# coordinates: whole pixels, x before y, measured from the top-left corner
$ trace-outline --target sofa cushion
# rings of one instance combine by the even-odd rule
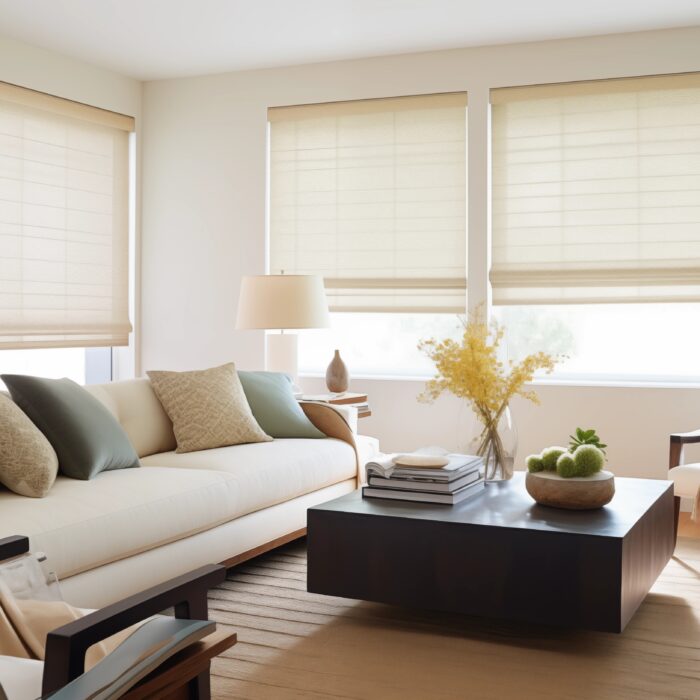
[[[268,443],[234,446],[184,454],[171,452],[148,456],[141,461],[144,467],[159,466],[192,469],[217,470],[226,473],[234,480],[241,512],[249,512],[293,498],[356,476],[357,470],[355,450],[348,444],[334,439],[281,439]]]
[[[19,407],[8,397],[3,394],[0,397],[0,482],[18,494],[33,497],[42,497],[46,495],[54,482],[58,471],[58,459],[54,450],[46,438]]]
[[[257,443],[272,440],[260,427],[254,418],[233,362],[218,367],[184,372],[162,371],[147,371],[155,392],[172,422],[177,443],[176,452],[183,453],[246,443]]]
[[[326,437],[307,417],[294,395],[291,379],[285,373],[258,371],[239,371],[238,374],[247,399],[255,418],[263,430],[273,438],[322,438]]]
[[[184,454],[172,452],[143,458],[148,468],[103,472],[90,481],[78,481],[59,476],[46,498],[28,499],[9,492],[0,492],[0,537],[21,533],[30,536],[31,550],[46,552],[53,570],[62,578],[140,553],[212,528],[241,516],[351,478],[356,472],[354,450],[348,444],[335,440],[281,440],[269,443],[222,448]]]
[[[102,473],[89,481],[81,481],[59,476],[48,496],[42,499],[27,499],[8,492],[0,492],[0,537],[18,533],[30,536],[31,551],[44,551],[49,557],[51,566],[59,577],[64,577],[108,563],[215,526],[237,516],[239,512],[234,482],[226,473],[206,470],[130,469]]]
[[[172,423],[153,390],[150,380],[146,378],[140,378],[97,385],[86,386],[85,389],[101,402],[117,419],[129,438],[139,457],[175,449],[176,443]]]
[[[101,403],[71,379],[51,379],[29,376],[3,374],[2,378],[14,400],[46,437],[57,454],[60,472],[75,479],[89,479],[101,471],[139,466],[138,456],[119,423]]]

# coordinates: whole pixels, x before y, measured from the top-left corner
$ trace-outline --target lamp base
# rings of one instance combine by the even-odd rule
[[[291,378],[293,383],[296,384],[298,372],[298,336],[294,333],[275,333],[266,335],[266,361],[265,366],[268,371],[287,373]]]

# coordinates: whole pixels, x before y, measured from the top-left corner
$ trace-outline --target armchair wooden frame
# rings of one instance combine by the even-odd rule
[[[42,695],[47,695],[58,690],[84,673],[85,655],[89,647],[134,624],[173,607],[176,618],[185,619],[208,620],[208,609],[207,598],[208,590],[225,580],[226,568],[220,565],[207,565],[124,599],[56,629],[47,635],[42,687]],[[199,672],[187,681],[187,696],[192,700],[207,700],[210,696],[208,658],[204,670]],[[0,540],[0,561],[26,553],[30,550],[28,537],[14,536]],[[235,644],[235,635],[228,635],[224,648]],[[189,664],[195,670],[202,664]],[[217,639],[218,649],[224,642]]]
[[[669,458],[669,470],[681,465],[684,463],[684,448],[686,444],[700,443],[700,429],[694,431],[683,433],[675,433],[670,435]],[[677,538],[680,513],[681,498],[678,496],[674,496],[674,519],[675,535]]]

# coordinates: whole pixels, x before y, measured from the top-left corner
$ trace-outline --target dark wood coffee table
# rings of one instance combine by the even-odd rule
[[[308,590],[315,593],[505,619],[614,632],[622,631],[671,557],[674,547],[674,510],[672,482],[617,477],[615,497],[607,507],[593,511],[569,511],[536,505],[524,489],[524,474],[518,472],[510,482],[488,484],[483,495],[454,507],[363,499],[358,491],[308,510]]]

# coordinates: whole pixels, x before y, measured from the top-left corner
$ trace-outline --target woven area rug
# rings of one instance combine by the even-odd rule
[[[660,700],[700,698],[700,540],[680,540],[674,557],[622,635],[567,631],[529,625],[503,623],[462,616],[406,609],[306,593],[306,552],[303,540],[262,556],[230,571],[227,582],[210,594],[211,618],[237,631],[239,643],[212,664],[212,692],[215,699],[234,698],[257,700],[285,700],[311,698],[402,700],[411,699],[530,700]]]

